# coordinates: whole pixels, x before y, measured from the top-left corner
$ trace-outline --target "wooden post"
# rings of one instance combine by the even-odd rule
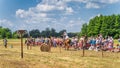
[[[85,52],[84,49],[84,45],[83,47],[83,58],[84,56]]]
[[[85,55],[85,47],[87,44],[87,36],[85,34],[83,44],[83,58]]]
[[[23,58],[23,40],[22,36],[25,32],[25,30],[18,30],[18,34],[20,34],[21,42],[21,58]]]
[[[22,33],[21,36],[21,58],[23,58],[23,42]]]

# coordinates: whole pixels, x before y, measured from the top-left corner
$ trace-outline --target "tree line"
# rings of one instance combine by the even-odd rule
[[[67,31],[64,29],[58,32],[55,32],[57,31],[53,28],[49,29],[51,28],[46,28],[45,30],[41,31],[37,29],[32,29],[34,30],[28,31],[26,29],[26,31],[23,37],[25,38],[30,37],[36,38],[39,37],[52,37],[50,36],[55,37],[62,37],[63,33],[63,32]],[[18,35],[17,31],[12,32],[9,28],[6,28],[0,27],[0,37],[1,39],[6,38],[19,38],[19,33]],[[78,33],[70,32],[68,34],[69,37],[73,37],[78,35]]]
[[[118,15],[112,14],[114,15],[102,16],[104,15],[97,16],[91,19],[90,19],[89,23],[84,23],[82,26],[80,33],[78,32],[79,33],[69,32],[68,35],[69,37],[80,36],[86,35],[90,37],[91,36],[97,36],[98,34],[102,34],[104,37],[111,36],[115,38],[118,38],[120,35],[120,17],[119,13]],[[34,38],[41,37],[48,37],[52,36],[57,37],[62,37],[63,32],[67,31],[64,29],[58,32],[55,32],[57,31],[53,28],[49,29],[51,28],[46,28],[45,30],[41,31],[37,29],[32,29],[34,30],[28,31],[26,29],[26,32],[23,37],[25,38],[30,37],[30,36]],[[19,38],[19,34],[18,36],[17,31],[12,32],[9,28],[4,28],[0,26],[0,38]]]
[[[102,34],[104,37],[111,36],[115,38],[118,38],[120,35],[120,15],[118,14],[119,15],[112,14],[114,15],[102,16],[104,15],[97,16],[91,19],[87,25],[87,23],[83,24],[81,30],[80,35],[95,36],[99,35],[97,34]]]

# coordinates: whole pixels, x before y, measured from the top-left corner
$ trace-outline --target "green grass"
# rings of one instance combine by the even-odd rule
[[[24,57],[22,60],[20,56],[20,44],[16,44],[19,45],[19,46],[13,45],[13,46],[13,48],[10,48],[10,44],[9,45],[7,49],[5,48],[1,45],[0,46],[0,68],[119,68],[120,66],[120,53],[114,53],[108,52],[104,52],[104,57],[101,56],[101,52],[89,51],[86,50],[85,53],[85,57],[82,57],[82,50],[76,51],[65,51],[62,47],[62,51],[60,54],[59,48],[52,48],[51,52],[41,52],[38,46],[34,47],[32,47],[32,50],[27,50],[26,46],[24,46]],[[16,43],[12,43],[13,42],[13,40],[9,40],[9,43],[11,42],[12,44]],[[18,42],[20,41],[18,40],[15,41]]]

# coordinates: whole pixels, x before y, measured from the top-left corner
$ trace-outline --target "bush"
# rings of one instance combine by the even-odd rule
[[[119,37],[119,34],[117,34],[113,37],[116,39],[120,38]]]

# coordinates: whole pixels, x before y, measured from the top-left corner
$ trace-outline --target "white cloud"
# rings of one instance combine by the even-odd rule
[[[69,8],[66,8],[66,12],[69,13],[73,13],[74,11],[71,7],[67,7]]]
[[[8,28],[13,28],[14,26],[14,24],[10,21],[9,21],[6,19],[0,19],[0,26],[2,26]]]
[[[73,8],[67,5],[67,3],[72,2],[78,2],[87,4],[84,6],[89,9],[91,8],[95,8],[96,9],[101,8],[101,6],[102,5],[98,4],[98,2],[101,3],[115,3],[119,1],[120,0],[113,0],[115,1],[111,0],[97,0],[99,1],[95,0],[42,0],[42,2],[41,2],[37,5],[35,6],[37,7],[31,7],[27,10],[19,9],[16,11],[16,15],[17,17],[22,19],[24,22],[29,23],[40,23],[51,22],[56,18],[52,18],[59,15],[62,15],[63,18],[65,14],[66,15],[71,14],[75,12]],[[55,12],[59,12],[59,14],[57,13]]]
[[[94,2],[105,3],[109,3],[110,4],[120,2],[120,0],[66,0],[64,1],[69,2],[74,1],[83,3]]]
[[[90,9],[88,8],[96,8],[97,9],[103,7],[103,5],[111,4],[120,2],[120,0],[64,0],[64,2],[76,2],[85,3],[86,5],[85,4],[86,8]]]
[[[22,18],[24,17],[24,13],[25,11],[21,9],[18,9],[16,12],[16,16],[18,16]]]
[[[89,2],[89,3],[86,4],[86,8],[97,8],[97,9],[101,7],[98,5],[99,4]]]
[[[36,6],[36,10],[41,11],[50,11],[55,9],[57,8],[53,5],[43,4],[39,4]]]
[[[58,12],[60,12],[62,16],[63,15],[67,15],[66,14],[68,15],[73,13],[75,11],[71,8],[73,7],[68,7],[67,4],[64,4],[66,3],[61,0],[60,1],[56,0],[41,0],[43,1],[39,3],[36,7],[32,7],[27,10],[19,9],[16,11],[16,16],[19,18],[21,18],[25,21],[23,22],[28,22],[26,23],[31,22],[35,22],[33,23],[38,22],[42,22],[51,21],[52,17],[53,14],[54,16],[59,14],[55,13]]]
[[[106,3],[110,4],[120,2],[120,0],[100,0],[101,3]]]
[[[105,6],[109,4],[117,3],[120,2],[120,0],[76,0],[83,3],[86,3],[86,8],[90,9],[91,8],[96,8],[97,9]]]

